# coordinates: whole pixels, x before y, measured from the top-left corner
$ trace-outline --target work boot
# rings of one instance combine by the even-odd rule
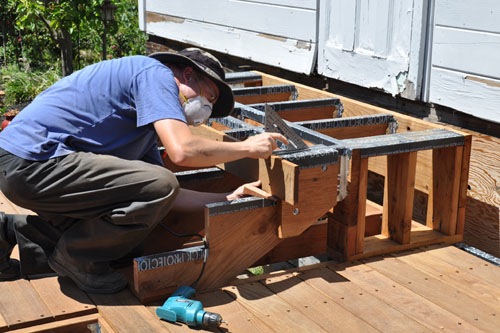
[[[8,223],[12,221],[10,221],[7,214],[0,212],[0,281],[9,281],[17,279],[20,277],[20,265],[18,260],[14,259],[10,259],[10,256],[15,245],[16,245],[15,236],[9,233],[9,228]]]
[[[120,291],[126,287],[128,283],[124,275],[109,268],[107,270],[96,272],[90,272],[83,269],[74,264],[74,261],[64,255],[56,249],[48,259],[48,266],[60,276],[65,276],[69,278],[82,290],[88,293],[101,294],[112,294]]]
[[[139,245],[124,256],[118,259],[111,261],[110,265],[111,265],[112,268],[117,269],[123,268],[132,265],[135,258],[140,257],[144,255],[144,251],[141,245]]]

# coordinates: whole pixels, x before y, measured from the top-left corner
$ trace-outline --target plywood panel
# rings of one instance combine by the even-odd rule
[[[472,149],[470,162],[469,185],[469,189],[466,204],[466,220],[464,228],[464,239],[466,243],[500,258],[500,194],[499,190],[500,168],[500,138],[497,138],[476,133],[472,139]]]

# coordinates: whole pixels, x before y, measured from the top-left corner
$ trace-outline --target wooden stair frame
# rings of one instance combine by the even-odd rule
[[[348,197],[337,204],[335,210],[329,214],[328,241],[328,255],[338,260],[355,260],[438,243],[452,244],[463,240],[463,228],[465,216],[465,202],[470,154],[470,138],[449,131],[450,136],[442,137],[442,130],[429,130],[424,136],[419,132],[409,132],[402,134],[406,138],[417,137],[413,142],[404,141],[402,151],[400,147],[391,148],[391,144],[383,139],[373,138],[373,142],[378,142],[380,147],[371,146],[372,152],[359,148],[353,148],[352,155],[350,182],[348,186]],[[386,156],[386,162],[383,209],[381,234],[365,237],[365,230],[369,157]],[[412,220],[417,162],[417,152],[432,149],[432,183],[429,193],[426,226]],[[357,140],[346,140],[347,145],[352,144]]]
[[[330,257],[342,260],[353,260],[436,243],[454,243],[462,240],[470,151],[471,137],[458,132],[434,133],[438,138],[419,138],[420,131],[441,128],[437,126],[425,126],[419,121],[415,122],[416,134],[411,133],[408,119],[403,117],[404,135],[416,135],[418,142],[403,149],[391,147],[392,141],[397,122],[394,113],[376,112],[372,115],[347,113],[349,117],[333,119],[346,107],[335,102],[334,108],[313,111],[316,115],[333,114],[329,119],[308,118],[308,114],[295,109],[278,111],[285,120],[290,113],[293,127],[313,149],[316,144],[333,145],[343,157],[351,156],[347,198],[338,198],[340,165],[336,162],[327,165],[301,166],[279,155],[266,160],[243,160],[219,165],[218,170],[226,174],[234,175],[243,182],[261,179],[263,195],[251,197],[241,203],[211,203],[205,207],[201,230],[208,240],[210,254],[206,256],[201,243],[184,245],[174,241],[178,247],[161,249],[168,251],[134,259],[133,284],[135,293],[143,303],[163,298],[181,285],[190,284],[197,279],[202,266],[205,270],[197,286],[200,291],[222,286],[249,267],[317,254],[327,253]],[[335,95],[256,72],[258,76],[252,74],[249,85],[236,74],[232,79],[240,88],[233,88],[236,101],[243,104],[280,103],[311,96],[329,99],[339,99]],[[246,136],[259,133],[262,119],[245,119],[240,115],[237,119],[215,118],[210,125],[193,128],[195,134],[221,141],[244,140]],[[413,222],[411,213],[414,189],[429,186],[416,177],[423,150],[431,152],[432,159],[441,163],[427,162],[428,156],[424,156],[424,165],[433,165],[433,181],[428,191],[429,201],[426,226]],[[368,171],[374,170],[385,177],[384,207],[379,207],[367,200]],[[166,263],[167,258],[185,258],[172,265],[159,265],[152,270],[140,268],[162,261]],[[376,156],[386,156],[387,161],[384,167],[370,165],[369,158]],[[382,141],[377,147],[364,147],[369,136],[369,142]],[[217,188],[220,183],[214,182],[199,188]],[[449,202],[444,198],[448,195],[452,196]]]
[[[208,243],[210,254],[206,257],[200,254],[200,248],[184,249],[134,259],[134,274],[133,279],[134,291],[141,301],[149,302],[174,291],[181,285],[189,285],[196,280],[202,266],[202,260],[206,258],[206,266],[197,286],[197,290],[207,290],[222,286],[256,262],[280,243],[282,239],[299,236],[319,219],[335,206],[337,198],[337,184],[339,171],[338,152],[334,149],[325,147],[320,152],[321,161],[316,164],[308,162],[307,156],[314,156],[315,150],[305,153],[301,152],[298,157],[293,155],[274,155],[265,160],[244,159],[219,165],[219,169],[235,175],[245,181],[261,180],[265,198],[252,197],[241,201],[208,204],[205,208],[204,230]],[[219,141],[232,141],[237,140],[221,131],[208,126],[193,128],[194,133]],[[297,164],[288,160],[298,158]],[[266,199],[273,196],[274,200]]]

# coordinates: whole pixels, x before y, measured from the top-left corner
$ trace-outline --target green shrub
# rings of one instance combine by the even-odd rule
[[[11,66],[0,69],[1,80],[0,83],[0,90],[4,90],[5,96],[2,109],[1,108],[0,113],[7,111],[14,106],[26,104],[33,100],[37,95],[61,78],[61,76],[57,71],[53,69],[46,71],[39,71],[21,70],[14,66]]]

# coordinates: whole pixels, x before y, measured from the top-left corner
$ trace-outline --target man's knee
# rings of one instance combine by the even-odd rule
[[[164,204],[164,205],[171,206],[177,195],[180,189],[179,183],[175,174],[165,168],[159,167],[155,170],[156,174],[154,185],[154,190],[156,198]]]

